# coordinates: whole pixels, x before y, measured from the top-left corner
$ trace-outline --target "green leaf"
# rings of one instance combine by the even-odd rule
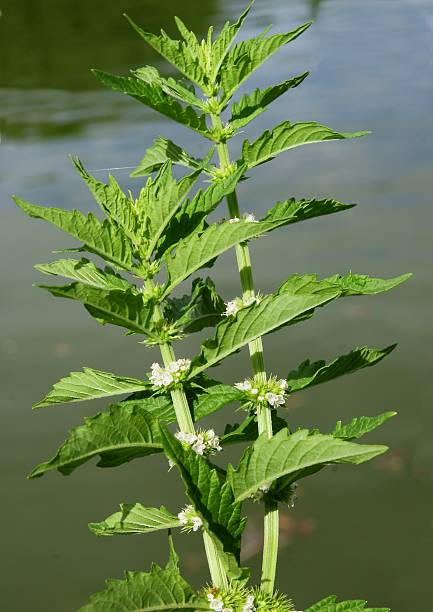
[[[331,436],[319,434],[310,435],[309,430],[299,430],[291,435],[287,429],[283,429],[271,439],[262,434],[257,440],[252,447],[245,452],[236,471],[230,464],[228,471],[228,477],[234,492],[235,500],[239,502],[249,497],[258,491],[260,487],[276,480],[281,477],[306,468],[310,468],[330,463],[346,463],[359,464],[371,459],[385,452],[388,447],[375,445],[361,445],[337,439]]]
[[[353,208],[356,204],[345,204],[332,199],[321,199],[297,200],[290,198],[288,200],[276,203],[274,207],[269,210],[263,220],[270,222],[280,221],[279,227],[325,215],[336,213]]]
[[[180,526],[180,522],[177,516],[175,516],[168,512],[164,506],[158,508],[147,508],[138,503],[133,504],[120,504],[120,512],[116,512],[100,523],[90,523],[89,527],[92,532],[99,536],[104,536],[136,534],[148,533],[160,530],[164,530]]]
[[[191,39],[187,42],[172,39],[162,30],[160,35],[156,35],[145,31],[137,25],[127,16],[126,17],[133,27],[143,39],[169,62],[173,65],[185,76],[191,81],[199,85],[202,89],[207,90],[208,78],[201,65],[200,58],[201,53],[197,53],[197,44],[191,45]]]
[[[92,317],[102,324],[110,324],[123,327],[133,332],[156,338],[151,318],[153,311],[153,304],[144,302],[142,294],[136,295],[129,291],[106,291],[98,289],[77,282],[68,285],[60,286],[49,286],[39,285],[39,287],[48,290],[54,297],[63,297],[81,302]]]
[[[345,139],[356,138],[363,136],[370,133],[366,131],[351,133],[338,133],[327,127],[315,122],[301,123],[292,123],[285,121],[277,126],[271,131],[266,131],[255,141],[251,143],[247,140],[243,142],[242,157],[242,161],[248,164],[248,168],[252,168],[260,164],[270,161],[278,154],[293,148],[306,144]]]
[[[181,444],[165,427],[161,426],[161,436],[165,453],[177,466],[185,485],[187,495],[196,509],[201,515],[205,522],[205,528],[217,537],[222,544],[225,552],[233,555],[238,561],[240,552],[240,538],[245,525],[245,520],[241,518],[241,505],[234,502],[232,490],[228,482],[222,482],[220,473],[209,465],[208,460]]]
[[[136,77],[127,77],[114,75],[98,70],[93,70],[94,74],[104,85],[134,98],[158,112],[178,122],[187,127],[196,131],[207,138],[213,140],[214,138],[213,134],[207,127],[205,114],[198,115],[194,109],[190,106],[183,107],[177,100],[171,97],[159,86],[155,84],[150,84]]]
[[[339,289],[322,289],[319,284],[316,292],[293,294],[281,292],[267,296],[259,303],[240,310],[235,317],[228,317],[217,326],[214,337],[206,341],[202,346],[201,354],[194,360],[190,374],[191,377],[211,366],[219,362],[255,339],[292,322],[297,322],[301,316],[339,296]]]
[[[284,45],[294,40],[310,27],[310,22],[300,26],[292,31],[282,34],[277,34],[266,37],[262,33],[259,37],[240,42],[232,47],[226,56],[221,66],[218,77],[223,91],[221,102],[222,108],[226,105],[234,93],[247,78],[280,48]]]
[[[411,275],[410,273],[389,279],[373,278],[366,275],[358,275],[351,272],[343,276],[337,274],[318,281],[317,275],[293,275],[287,279],[280,288],[278,292],[287,292],[294,294],[309,292],[311,290],[317,291],[320,286],[325,290],[333,288],[340,290],[340,297],[367,295],[373,295],[388,291],[405,282]]]
[[[389,411],[373,417],[367,417],[363,416],[352,419],[349,424],[342,425],[342,421],[338,421],[331,435],[337,438],[348,440],[357,439],[372,431],[397,414],[396,412]]]
[[[202,232],[196,232],[178,243],[174,255],[166,254],[165,260],[169,281],[163,293],[167,295],[179,284],[200,268],[227,250],[240,243],[270,231],[286,223],[287,219],[279,219],[272,221],[249,222],[243,219],[238,222],[232,223],[228,221],[210,225]]]
[[[390,608],[366,608],[367,602],[364,600],[354,600],[337,603],[337,596],[330,596],[308,608],[305,612],[390,612]]]
[[[248,415],[241,424],[231,425],[226,426],[224,434],[220,439],[221,445],[253,441],[258,438],[258,432],[257,417],[254,415]],[[287,426],[287,421],[279,417],[275,411],[272,411],[272,426],[274,434]]]
[[[225,303],[218,294],[212,280],[208,277],[204,282],[201,278],[193,281],[191,294],[178,298],[167,299],[164,314],[166,319],[176,324],[185,333],[191,333],[200,331],[207,327],[213,327],[221,321],[222,314],[225,310]]]
[[[367,347],[358,348],[345,355],[339,357],[333,361],[327,364],[322,360],[311,363],[307,360],[301,363],[297,369],[290,372],[287,379],[291,392],[299,391],[301,389],[323,383],[343,375],[349,374],[363,368],[372,366],[379,362],[393,351],[397,345],[393,345],[381,350],[371,349]]]
[[[179,81],[171,77],[165,78],[161,76],[156,68],[152,66],[145,66],[145,67],[134,70],[133,74],[143,81],[151,85],[154,84],[161,88],[167,95],[174,97],[185,103],[198,108],[204,111],[206,107],[203,100],[199,98],[195,95],[194,88],[190,88],[184,85]]]
[[[306,72],[300,75],[284,81],[280,84],[269,87],[263,90],[257,88],[254,92],[247,94],[243,94],[239,101],[234,103],[231,108],[231,116],[228,125],[232,130],[236,131],[243,127],[265,111],[270,104],[290,89],[295,88],[301,84],[310,73]]]
[[[211,76],[211,80],[214,81],[227,54],[233,41],[237,35],[255,0],[251,0],[247,7],[240,16],[236,22],[231,24],[228,20],[224,25],[220,33],[216,38],[212,46],[212,52],[211,57],[213,65],[213,71]]]
[[[135,170],[131,174],[132,177],[146,176],[160,169],[166,161],[170,160],[175,164],[195,170],[202,168],[205,164],[205,160],[195,158],[190,155],[183,149],[170,140],[163,137],[158,137],[150,148],[148,148],[145,155]]]
[[[14,197],[15,203],[29,216],[47,221],[84,243],[86,250],[97,255],[119,267],[137,274],[137,269],[133,263],[131,244],[123,232],[117,227],[105,220],[101,223],[91,212],[86,216],[76,210],[70,211],[49,207],[38,206]]]
[[[101,467],[115,467],[137,458],[161,452],[162,448],[161,438],[157,419],[139,405],[135,404],[126,405],[122,403],[111,405],[108,412],[98,414],[85,420],[85,424],[71,430],[66,440],[60,447],[55,456],[50,460],[39,465],[29,474],[29,479],[41,476],[48,471],[56,469],[63,474],[68,475],[81,465],[99,455],[100,459],[97,465]]]
[[[90,400],[108,397],[140,391],[148,389],[150,386],[149,382],[133,378],[122,377],[111,373],[88,368],[84,368],[82,372],[72,372],[68,377],[62,378],[59,382],[55,383],[52,390],[41,400],[33,405],[33,408],[41,408],[49,405]]]
[[[133,200],[125,195],[114,177],[110,175],[109,180],[109,184],[102,183],[89,174],[77,157],[72,158],[76,169],[87,185],[92,194],[104,213],[115,222],[124,232],[133,243],[136,241],[137,231],[137,215],[134,206]]]
[[[244,400],[244,393],[230,385],[220,384],[216,384],[206,388],[204,392],[199,394],[193,401],[193,413],[194,421],[196,422],[205,417],[216,412],[231,403]]]
[[[125,572],[125,580],[111,579],[107,580],[105,590],[91,596],[88,604],[80,608],[79,612],[153,612],[182,610],[188,612],[194,612],[198,610],[208,610],[209,606],[207,601],[197,595],[181,576],[176,568],[169,564],[164,570],[153,563],[150,573],[136,572]]]
[[[138,293],[138,289],[107,266],[104,271],[100,269],[88,259],[82,258],[81,260],[67,259],[63,259],[44,264],[39,264],[34,267],[39,271],[48,275],[61,276],[78,281],[83,284],[91,287],[108,291],[116,290],[119,291],[130,291],[133,293]]]
[[[161,168],[154,178],[150,177],[141,191],[137,203],[141,212],[140,216],[145,229],[143,233],[146,239],[145,258],[150,258],[166,228],[175,214],[182,205],[190,190],[201,172],[197,170],[183,178],[178,183],[174,178],[172,172],[172,161],[167,161]]]
[[[157,257],[161,257],[167,250],[175,245],[182,239],[186,238],[194,232],[205,229],[205,217],[214,211],[223,198],[233,191],[245,172],[246,166],[241,164],[227,177],[214,179],[209,187],[204,190],[198,190],[192,200],[187,200],[176,213],[161,240],[158,248]]]

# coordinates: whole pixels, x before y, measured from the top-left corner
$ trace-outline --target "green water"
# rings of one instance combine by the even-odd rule
[[[311,321],[266,338],[268,369],[282,375],[306,358],[331,358],[360,345],[384,347],[398,340],[400,348],[378,367],[298,395],[288,403],[290,423],[329,431],[338,419],[396,409],[400,415],[368,440],[388,443],[392,450],[383,458],[361,467],[330,469],[302,485],[296,509],[284,512],[278,587],[294,597],[298,610],[328,594],[367,598],[372,605],[389,605],[394,612],[430,612],[433,608],[431,518],[432,487],[433,291],[432,251],[433,7],[430,0],[259,0],[245,33],[256,33],[271,20],[280,31],[315,16],[316,26],[254,76],[248,87],[262,86],[308,69],[313,73],[304,84],[274,105],[252,128],[251,137],[282,120],[317,120],[343,131],[371,128],[373,136],[354,142],[304,147],[261,168],[239,190],[244,209],[261,213],[271,204],[288,196],[331,196],[360,205],[347,213],[292,226],[252,245],[258,288],[267,293],[292,272],[325,274],[350,271],[388,277],[412,270],[414,278],[404,286],[382,297],[344,300],[325,309]],[[118,72],[156,59],[120,17],[124,11],[151,29],[170,28],[169,17],[176,13],[201,33],[211,19],[217,25],[241,10],[240,2],[153,1],[5,0],[0,21],[0,117],[2,133],[0,175],[1,312],[3,324],[0,339],[2,398],[0,437],[2,489],[1,609],[10,612],[73,612],[109,577],[120,577],[124,568],[142,570],[153,560],[163,562],[167,553],[163,534],[142,537],[98,539],[87,530],[88,522],[102,519],[122,501],[166,505],[174,511],[185,502],[180,484],[160,456],[104,471],[89,463],[67,478],[53,472],[38,481],[26,482],[24,474],[55,451],[68,429],[105,407],[105,403],[68,405],[32,413],[30,407],[60,377],[85,365],[126,375],[143,375],[155,355],[114,329],[99,327],[78,304],[58,301],[30,286],[39,280],[32,264],[52,260],[51,251],[72,244],[57,231],[22,215],[9,203],[12,192],[32,201],[57,206],[87,208],[93,204],[68,163],[67,154],[78,154],[90,170],[133,166],[156,135],[166,134],[199,155],[204,144],[190,133],[124,97],[102,90],[87,71],[92,66]],[[207,580],[199,537],[179,535],[175,541],[184,559],[184,573],[195,585]],[[221,292],[227,300],[240,292],[230,253],[213,269]],[[257,572],[261,542],[259,508],[252,506],[245,540],[248,558]],[[234,382],[249,372],[246,354],[228,360],[217,374]],[[124,187],[140,185],[128,178],[128,169],[113,171]],[[198,339],[185,346],[185,354],[196,354]],[[221,430],[224,419],[234,419],[228,412],[214,424]]]

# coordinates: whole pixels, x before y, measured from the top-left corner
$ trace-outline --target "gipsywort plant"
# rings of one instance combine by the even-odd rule
[[[337,424],[330,433],[291,428],[277,411],[292,393],[378,363],[394,349],[358,348],[328,363],[307,360],[290,372],[269,373],[265,367],[262,336],[313,317],[318,309],[340,298],[381,293],[401,284],[409,275],[386,280],[351,273],[319,279],[314,275],[292,275],[272,293],[264,296],[255,290],[248,242],[279,227],[350,209],[353,205],[330,199],[285,200],[274,205],[262,219],[239,208],[236,187],[256,165],[268,163],[277,155],[300,145],[361,137],[367,132],[341,133],[315,122],[282,122],[253,141],[244,140],[240,159],[231,161],[228,143],[280,96],[301,84],[308,72],[261,90],[257,89],[231,101],[241,84],[281,47],[296,39],[310,26],[309,22],[286,33],[269,35],[267,30],[258,37],[240,42],[234,40],[253,2],[234,23],[227,22],[217,36],[211,27],[202,42],[177,18],[180,40],[147,32],[131,22],[138,34],[181,73],[182,78],[163,77],[150,65],[134,70],[130,76],[115,76],[95,69],[94,74],[108,87],[130,96],[200,134],[212,143],[207,155],[198,159],[164,136],[157,138],[133,173],[136,178],[150,175],[136,197],[123,191],[111,175],[107,184],[93,178],[77,158],[73,162],[105,215],[102,222],[94,214],[34,205],[15,197],[17,205],[30,216],[46,220],[74,237],[80,245],[74,252],[86,252],[107,262],[103,269],[87,258],[65,258],[35,267],[43,273],[72,279],[72,284],[41,286],[53,295],[80,301],[99,323],[126,327],[127,333],[141,336],[143,345],[160,347],[161,361],[147,365],[148,374],[139,379],[86,368],[59,381],[35,408],[70,402],[125,396],[72,430],[53,458],[33,469],[30,479],[55,469],[66,475],[99,454],[99,467],[112,467],[160,452],[181,475],[188,500],[182,509],[150,508],[141,503],[125,504],[103,521],[89,526],[97,536],[140,534],[161,530],[169,530],[169,561],[165,568],[153,564],[149,573],[127,572],[124,580],[109,580],[105,590],[92,596],[84,611],[214,610],[218,612],[285,611],[293,609],[289,598],[275,592],[280,504],[292,505],[296,482],[336,463],[360,464],[387,451],[385,446],[359,444],[357,440],[396,414],[391,412]],[[196,592],[182,577],[170,533],[176,527],[185,532],[201,530],[212,583]],[[264,505],[264,534],[261,585],[251,586],[248,569],[241,565],[241,538],[245,523],[243,503],[252,498]],[[225,304],[211,279],[194,278],[189,295],[173,297],[176,287],[234,246],[242,291]],[[215,381],[207,370],[248,345],[253,370],[234,385]],[[241,425],[228,425],[223,433],[200,427],[200,420],[235,402],[247,411]],[[210,327],[215,329],[196,357],[187,358],[180,347],[176,356],[173,346],[188,335]],[[333,595],[307,609],[311,612],[365,611],[366,601],[338,602]],[[237,465],[223,469],[214,463],[227,445],[249,442]],[[225,198],[230,219],[210,223],[208,217]],[[202,175],[210,184],[192,193]],[[184,169],[173,175],[174,165]]]

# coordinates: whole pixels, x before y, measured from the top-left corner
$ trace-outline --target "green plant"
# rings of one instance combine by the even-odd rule
[[[154,453],[163,453],[180,472],[189,502],[181,512],[124,504],[103,522],[89,524],[95,535],[141,534],[159,530],[169,531],[169,561],[165,568],[153,565],[149,573],[127,572],[124,580],[113,580],[81,610],[92,611],[211,610],[231,612],[268,611],[282,612],[292,609],[291,601],[275,591],[280,504],[292,504],[296,482],[335,463],[360,464],[387,451],[385,446],[359,444],[356,440],[394,416],[393,412],[355,419],[344,426],[340,421],[329,434],[303,429],[292,431],[277,411],[289,394],[380,362],[395,346],[379,350],[361,347],[328,363],[306,361],[281,379],[266,372],[261,336],[313,317],[317,310],[338,298],[381,293],[401,284],[409,275],[385,280],[349,273],[319,280],[315,275],[292,275],[272,294],[263,296],[255,291],[248,242],[279,227],[352,208],[333,199],[286,200],[273,206],[261,220],[240,211],[235,187],[257,165],[269,162],[278,154],[303,144],[360,137],[367,133],[339,133],[316,123],[281,123],[252,142],[244,141],[240,160],[230,161],[228,142],[281,95],[300,84],[308,73],[293,77],[275,86],[243,95],[234,103],[231,99],[242,83],[273,53],[302,34],[311,25],[307,23],[286,34],[263,35],[238,43],[233,42],[253,2],[234,24],[226,23],[217,37],[210,28],[206,40],[201,41],[177,18],[181,41],[145,32],[131,22],[141,37],[181,72],[184,80],[162,77],[154,67],[140,68],[127,77],[93,71],[104,84],[130,96],[201,134],[213,143],[205,158],[197,159],[170,140],[158,137],[132,175],[138,177],[150,175],[137,197],[123,193],[113,176],[106,185],[92,177],[77,158],[73,162],[105,215],[103,222],[91,214],[39,206],[14,198],[19,207],[30,216],[46,220],[74,237],[82,246],[74,250],[98,256],[108,264],[104,270],[88,259],[62,259],[35,267],[43,273],[72,279],[71,284],[42,286],[53,295],[80,301],[99,323],[122,326],[130,334],[143,336],[143,345],[160,347],[163,364],[153,363],[146,379],[129,378],[88,368],[60,380],[34,408],[98,398],[127,396],[71,431],[55,456],[32,470],[31,479],[56,469],[66,475],[96,455],[101,467],[113,467]],[[212,585],[196,592],[182,579],[170,532],[174,528],[202,532]],[[264,505],[264,544],[261,582],[257,588],[250,585],[248,569],[240,565],[241,537],[246,521],[242,516],[243,502],[252,498]],[[243,294],[225,304],[210,278],[193,280],[190,295],[173,297],[175,288],[234,246]],[[210,379],[206,370],[248,345],[253,374],[233,386]],[[247,413],[241,425],[228,425],[223,435],[199,428],[199,420],[236,401]],[[212,337],[203,342],[199,356],[177,359],[172,344],[208,327],[215,327]],[[338,602],[332,596],[310,607],[307,612],[367,611],[365,601]],[[236,467],[220,468],[213,461],[226,445],[250,442]],[[226,198],[230,219],[209,224],[207,217]],[[205,189],[192,191],[203,174],[211,184]],[[174,165],[188,169],[181,178],[172,174]],[[223,122],[222,115],[230,106],[230,118]],[[168,425],[177,423],[177,431]]]

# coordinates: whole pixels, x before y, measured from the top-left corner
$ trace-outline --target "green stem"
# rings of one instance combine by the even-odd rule
[[[261,588],[267,593],[272,594],[274,590],[278,551],[279,527],[279,518],[278,503],[273,501],[265,501],[264,540],[261,582]],[[244,300],[248,300],[255,296],[254,283],[249,249],[247,241],[236,245],[236,254]],[[260,381],[266,381],[266,372],[264,359],[262,338],[258,338],[249,344],[249,348],[254,374]],[[258,412],[258,430],[259,434],[265,433],[270,439],[273,435],[271,410],[267,407],[261,407]],[[236,190],[226,197],[230,218],[241,218],[240,211]],[[217,146],[221,169],[225,171],[230,165],[230,159],[228,147],[226,142],[221,142]],[[211,115],[213,128],[222,129],[222,123],[219,115]]]
[[[210,535],[203,529],[203,540],[213,586],[220,588],[226,588],[228,585],[228,579],[216,547]],[[195,429],[186,395],[182,387],[178,387],[170,392],[179,428],[182,432],[190,433],[194,433]],[[161,354],[165,367],[177,359],[176,358],[172,345],[168,343],[159,344]],[[159,305],[155,310],[154,320],[158,322],[163,321],[163,315]],[[149,289],[153,289],[153,284],[150,279],[145,283]]]

